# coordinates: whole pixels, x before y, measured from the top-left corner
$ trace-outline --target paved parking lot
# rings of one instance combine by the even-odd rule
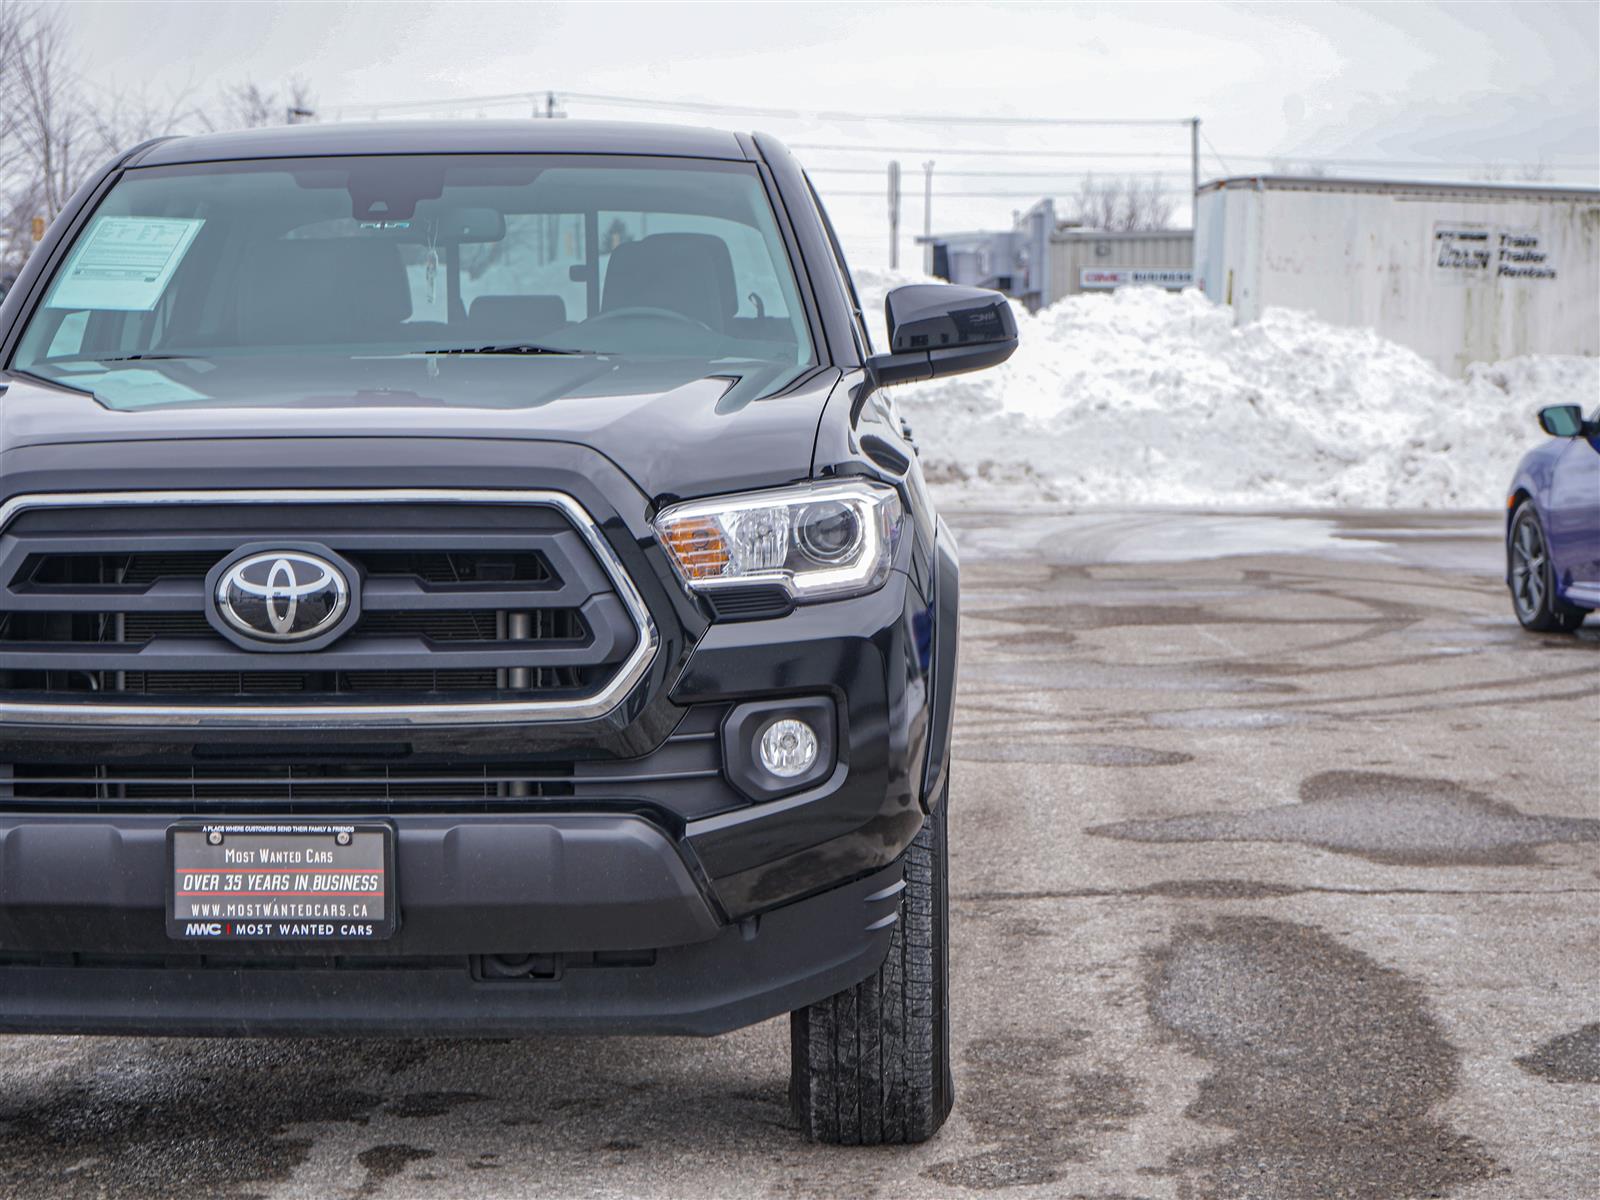
[[[786,1117],[787,1022],[774,1022],[719,1040],[536,1040],[514,1043],[0,1039],[0,1195],[23,1197],[905,1196],[1248,1197],[1595,1197],[1600,1182],[1600,629],[1572,638],[1520,632],[1499,582],[1496,516],[1269,517],[1031,514],[959,511],[965,575],[963,672],[952,805],[956,1111],[939,1140],[919,1148],[845,1151],[804,1144]]]

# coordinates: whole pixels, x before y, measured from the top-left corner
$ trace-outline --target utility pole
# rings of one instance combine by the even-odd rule
[[[900,163],[892,159],[888,165],[888,206],[890,245],[890,255],[889,264],[891,269],[898,268],[898,246],[900,203]]]
[[[1196,225],[1198,208],[1199,174],[1199,140],[1200,118],[1194,117],[1190,119],[1191,143],[1191,181],[1192,204],[1191,229]]]
[[[924,177],[924,238],[931,238],[931,209],[933,190],[933,171],[935,164],[933,160],[928,160],[923,163]]]

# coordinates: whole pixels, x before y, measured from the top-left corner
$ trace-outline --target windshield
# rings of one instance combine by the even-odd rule
[[[751,164],[625,156],[418,155],[251,161],[132,170],[119,181],[80,233],[20,340],[11,368],[92,393],[113,407],[262,398],[311,391],[357,400],[375,389],[456,403],[501,404],[566,372],[593,388],[596,375],[618,368],[635,388],[652,363],[668,378],[723,374],[774,391],[814,363],[813,349],[790,263],[758,174]]]

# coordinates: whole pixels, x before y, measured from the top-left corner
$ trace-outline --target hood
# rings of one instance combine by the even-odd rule
[[[320,370],[251,367],[253,378],[234,370],[223,386],[209,374],[198,379],[165,363],[133,364],[117,373],[73,380],[97,389],[94,396],[16,374],[0,374],[0,476],[21,471],[32,449],[82,443],[345,438],[477,439],[542,441],[583,445],[611,459],[648,496],[662,501],[786,483],[810,476],[819,417],[840,372],[821,369],[780,396],[756,399],[764,378],[741,375],[722,364],[634,363],[575,358],[527,359],[495,357],[447,362],[424,369],[416,361],[360,364],[359,379],[351,376],[348,362]]]

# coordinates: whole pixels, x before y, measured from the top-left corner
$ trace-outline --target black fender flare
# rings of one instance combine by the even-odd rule
[[[924,810],[931,811],[943,791],[949,768],[958,663],[960,578],[959,558],[954,536],[941,517],[937,522],[931,578],[933,619],[931,657],[928,674],[928,719],[926,756],[921,797]]]

